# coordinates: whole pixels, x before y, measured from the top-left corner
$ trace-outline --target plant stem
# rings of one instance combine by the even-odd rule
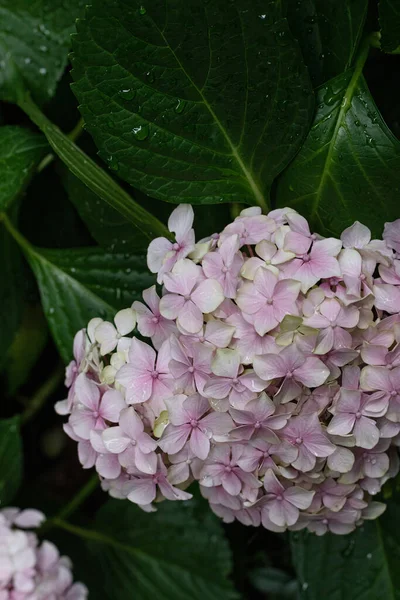
[[[71,132],[66,135],[71,141],[76,142],[82,133],[84,121],[82,117],[80,119]],[[37,168],[37,173],[41,173],[44,169],[52,163],[56,156],[52,153],[48,153],[43,159],[40,163]]]
[[[108,535],[98,531],[74,525],[57,517],[51,520],[54,526],[65,530],[72,534],[87,540],[93,541],[105,544],[132,554],[136,554],[145,555],[145,553],[137,548],[121,542],[110,537]]]
[[[36,413],[40,410],[47,400],[56,390],[63,380],[64,374],[64,367],[62,364],[58,364],[54,371],[50,376],[39,388],[31,398],[27,407],[21,415],[21,423],[24,425],[33,418]]]
[[[76,511],[79,507],[86,499],[98,486],[100,481],[98,476],[96,472],[77,493],[72,499],[59,513],[55,519],[62,520],[68,518],[72,513]],[[54,522],[54,519],[49,520]]]
[[[78,178],[98,196],[119,212],[139,230],[142,235],[146,235],[150,241],[156,236],[172,237],[170,232],[160,221],[132,199],[130,195],[121,188],[115,180],[111,177],[87,155],[66,135],[43,114],[33,101],[28,93],[19,102],[20,107],[43,132],[54,151],[72,172]]]

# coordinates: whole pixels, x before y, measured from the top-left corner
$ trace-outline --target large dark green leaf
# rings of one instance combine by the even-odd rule
[[[148,273],[144,256],[131,256],[127,254],[111,254],[97,248],[90,248],[66,250],[44,250],[27,246],[25,251],[38,282],[43,306],[52,334],[62,357],[67,362],[71,357],[73,337],[77,331],[86,325],[91,318],[98,317],[112,319],[116,311],[124,307],[130,306],[133,300],[141,298],[141,291],[154,283],[154,277]]]
[[[356,220],[363,222],[377,235],[381,235],[383,223],[399,217],[400,169],[400,143],[391,133],[374,104],[360,69],[345,73],[330,81],[318,91],[318,108],[311,131],[300,152],[279,181],[277,193],[279,206],[290,205],[311,220],[312,225],[318,232],[337,235]]]
[[[299,42],[314,85],[318,86],[341,73],[352,65],[362,33],[368,5],[368,0],[286,0],[287,14],[291,31]]]
[[[15,198],[22,192],[29,181],[35,168],[48,145],[44,137],[21,127],[13,126],[4,126],[0,128],[0,170],[1,174],[0,183],[0,211],[5,211]]]
[[[22,479],[23,460],[22,453],[22,446],[19,428],[19,418],[15,417],[10,419],[0,421],[0,509],[10,502],[17,491]]]
[[[93,541],[88,545],[101,576],[98,580],[99,590],[93,590],[97,598],[105,600],[183,600],[230,600],[237,597],[228,578],[231,567],[231,557],[228,544],[224,537],[222,526],[216,517],[208,510],[199,513],[194,500],[188,503],[166,502],[160,505],[156,513],[147,514],[127,501],[111,500],[98,512],[95,528],[109,542]]]
[[[400,51],[400,0],[380,0],[379,5],[379,17],[381,28],[381,32],[382,36],[381,41],[381,46],[384,51],[389,52]]]
[[[97,0],[87,9],[86,18],[77,25],[78,35],[74,37],[74,90],[81,104],[81,111],[103,159],[125,180],[154,197],[172,202],[210,203],[233,202],[267,205],[271,182],[296,153],[309,126],[312,99],[310,81],[299,50],[289,31],[280,2],[259,0],[249,3],[245,0],[226,1],[186,0]]]
[[[398,600],[400,596],[400,573],[399,569],[400,553],[400,508],[398,502],[390,501],[386,512],[379,520],[366,523],[351,534],[344,536],[329,534],[319,537],[309,533],[291,533],[293,561],[298,575],[301,600],[384,600]]]
[[[70,42],[70,35],[73,31],[75,19],[80,15],[85,4],[85,0],[2,0],[0,4],[0,98],[16,103],[26,89],[32,92],[35,99],[41,103],[49,99],[54,93],[57,83],[65,68]]]

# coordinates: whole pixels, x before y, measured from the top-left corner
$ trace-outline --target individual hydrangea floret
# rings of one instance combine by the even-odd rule
[[[37,510],[31,509],[21,510],[11,507],[0,510],[0,600],[86,600],[88,596],[87,588],[81,583],[74,583],[71,570],[72,566],[70,559],[60,555],[55,545],[48,541],[39,541],[34,529],[40,526],[46,517]]]
[[[117,313],[112,324],[96,317],[74,337],[74,359],[66,370],[67,399],[57,404],[57,413],[69,416],[64,431],[78,443],[78,456],[84,468],[96,467],[104,489],[113,497],[126,498],[147,511],[154,511],[159,500],[189,500],[188,486],[197,481],[212,510],[227,523],[237,520],[246,525],[262,526],[273,531],[308,529],[319,535],[326,533],[347,534],[366,519],[377,518],[385,506],[373,500],[385,482],[399,471],[400,405],[400,220],[386,224],[382,240],[373,240],[368,228],[357,222],[343,232],[339,240],[312,233],[306,220],[291,208],[277,209],[264,216],[256,207],[246,209],[222,231],[196,242],[193,227],[194,212],[190,206],[181,205],[172,212],[168,224],[172,239],[159,238],[150,243],[147,264],[159,283],[143,291],[142,298]]]

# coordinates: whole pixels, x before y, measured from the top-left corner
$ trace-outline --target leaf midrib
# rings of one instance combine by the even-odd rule
[[[315,199],[311,211],[311,217],[314,219],[318,211],[319,204],[321,200],[321,196],[328,176],[333,180],[330,171],[330,165],[335,147],[337,137],[340,130],[343,125],[343,118],[351,107],[351,104],[358,81],[362,74],[364,64],[368,55],[369,47],[369,41],[362,50],[356,63],[353,74],[346,88],[338,115],[334,130],[331,139],[329,143],[329,147],[324,164],[319,185],[315,193]]]

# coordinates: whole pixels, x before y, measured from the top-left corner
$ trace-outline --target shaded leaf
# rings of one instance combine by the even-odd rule
[[[7,356],[7,352],[13,341],[21,320],[23,307],[23,282],[24,272],[22,255],[18,246],[0,222],[0,255],[2,258],[0,265],[0,358],[0,370],[5,363]]]
[[[26,305],[21,322],[6,356],[4,373],[7,384],[7,393],[12,396],[25,383],[29,377],[33,367],[39,358],[44,348],[48,338],[48,328],[42,311],[40,305]]]
[[[205,0],[152,1],[98,0],[87,9],[86,18],[77,25],[78,35],[74,37],[73,74],[75,81],[73,88],[81,104],[81,112],[104,160],[126,181],[156,198],[172,202],[206,203],[237,202],[266,206],[272,181],[296,153],[308,128],[312,107],[311,85],[299,49],[288,28],[280,2],[256,0],[250,4],[244,0],[206,2]]]
[[[155,598],[162,600],[229,600],[237,597],[228,578],[231,567],[231,557],[229,547],[218,519],[208,511],[199,514],[195,500],[185,503],[166,502],[159,504],[157,513],[146,514],[128,501],[110,500],[99,512],[96,519],[96,531],[110,539],[113,543],[90,542],[89,547],[98,568],[103,569],[96,598],[118,600],[151,600]]]
[[[306,63],[309,69],[312,80],[315,86],[319,86],[352,66],[362,34],[368,6],[368,0],[325,0],[321,2],[317,0],[286,0],[287,16],[292,33],[298,40]]]
[[[30,247],[25,247],[27,257],[36,277],[39,287],[44,310],[52,334],[64,361],[68,362],[71,358],[73,337],[78,330],[85,326],[91,318],[96,317],[111,319],[120,308],[130,306],[135,299],[140,299],[142,290],[154,284],[154,277],[148,273],[144,257],[119,254],[110,254],[98,248],[89,248],[65,250],[47,250]]]
[[[21,194],[30,180],[35,169],[44,152],[48,145],[44,137],[24,128],[16,126],[4,126],[0,128],[0,170],[1,174],[0,185],[0,211],[5,211],[17,196]]]
[[[10,503],[18,489],[21,482],[23,465],[22,448],[22,444],[19,429],[19,418],[15,417],[10,419],[0,421],[0,509]]]
[[[130,197],[120,186],[67,136],[45,116],[28,95],[19,100],[19,105],[43,132],[52,148],[74,175],[78,177],[88,188],[123,215],[141,234],[151,240],[155,235],[170,237],[168,229],[156,218]]]
[[[398,203],[400,187],[400,143],[393,135],[383,120],[374,103],[359,67],[354,71],[349,71],[330,81],[318,91],[317,99],[318,107],[312,128],[300,152],[278,182],[277,196],[279,206],[292,206],[311,221],[312,226],[320,233],[339,235],[343,229],[358,220],[367,225],[375,235],[381,235],[384,222],[399,218]]]
[[[384,51],[389,52],[400,51],[400,0],[379,0],[379,19],[381,27],[381,32],[382,36],[381,41],[381,46]]]
[[[114,252],[133,252],[144,251],[147,247],[149,243],[148,237],[142,234],[139,229],[133,227],[129,221],[110,205],[105,203],[76,177],[69,170],[64,177],[64,182],[69,198],[76,208],[80,216],[87,226],[94,239],[103,247]]]
[[[398,502],[390,501],[386,512],[379,520],[366,523],[351,534],[343,536],[328,534],[318,537],[310,533],[291,533],[293,562],[298,575],[301,600],[320,600],[324,598],[331,600],[353,599],[362,600],[375,600],[379,598],[387,600],[398,600],[400,596],[400,576],[398,566],[400,558],[400,532],[399,528],[400,518],[400,508]]]
[[[25,90],[29,90],[37,102],[42,103],[49,99],[54,94],[56,85],[64,70],[70,45],[70,35],[74,28],[75,19],[80,15],[85,4],[85,0],[38,0],[34,1],[18,0],[2,0],[0,7],[0,65],[4,65],[0,70],[0,97],[4,100],[15,102],[23,95]]]

